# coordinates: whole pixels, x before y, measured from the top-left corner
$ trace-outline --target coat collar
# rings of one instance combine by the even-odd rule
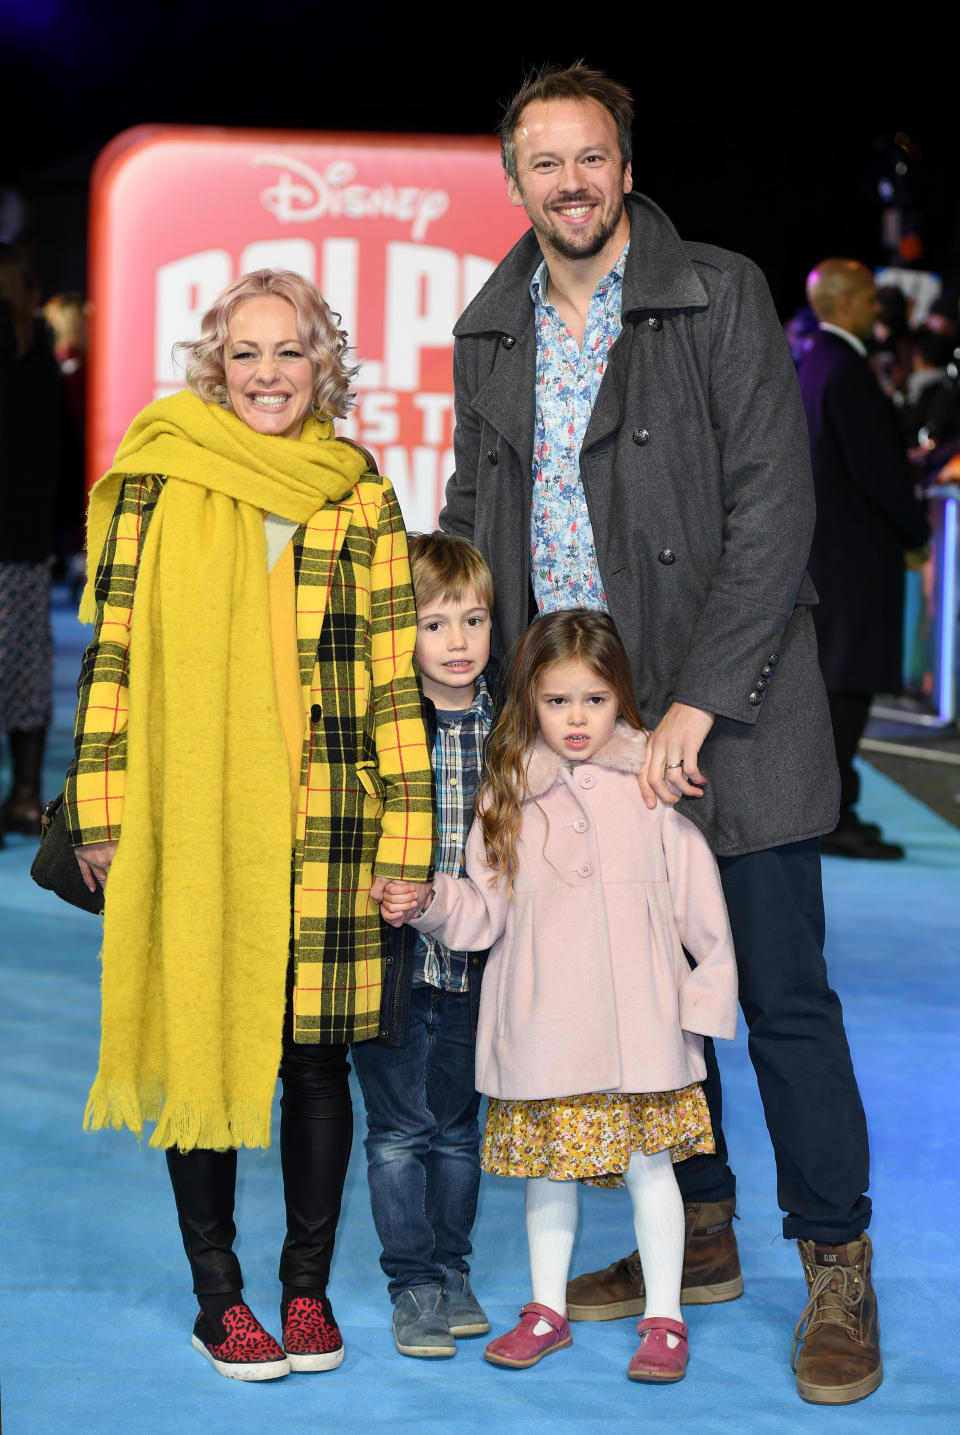
[[[587,763],[572,765],[576,767],[594,765],[621,771],[638,772],[645,761],[647,734],[631,728],[624,721],[618,721],[611,738],[601,751]],[[562,771],[571,769],[571,764],[547,746],[542,737],[538,736],[527,765],[526,778],[529,795],[534,798],[544,795],[552,786]]]
[[[681,239],[668,217],[651,199],[633,191],[624,198],[631,221],[631,243],[624,276],[622,310],[706,307],[709,298]],[[530,317],[531,305],[528,287],[544,256],[532,228],[511,249],[454,327],[454,336],[495,331],[515,338]]]

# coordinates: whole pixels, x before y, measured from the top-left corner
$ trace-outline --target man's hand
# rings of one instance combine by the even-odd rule
[[[74,848],[74,854],[80,868],[84,883],[91,892],[96,893],[98,883],[101,888],[105,887],[108,872],[116,852],[118,840],[86,844]]]
[[[398,879],[388,879],[377,876],[371,888],[371,899],[379,903],[381,915],[388,924],[398,927],[404,924],[414,913],[418,912],[428,904],[432,891],[432,883],[411,883]]]
[[[648,740],[646,763],[638,775],[644,803],[653,810],[658,799],[670,805],[675,805],[681,796],[702,797],[702,788],[707,780],[698,767],[699,752],[715,721],[715,715],[687,704],[673,703]]]

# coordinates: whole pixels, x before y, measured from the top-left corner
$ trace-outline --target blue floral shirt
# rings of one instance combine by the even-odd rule
[[[608,352],[621,333],[622,281],[630,241],[612,270],[599,281],[590,303],[582,348],[547,297],[548,269],[544,260],[532,280],[530,291],[535,308],[536,352],[536,401],[531,524],[531,582],[540,613],[576,607],[607,611],[607,606],[598,568],[592,526],[580,475],[579,454],[606,366]]]

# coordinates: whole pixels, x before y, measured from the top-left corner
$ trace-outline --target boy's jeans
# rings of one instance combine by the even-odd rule
[[[352,1058],[365,1103],[368,1131],[365,1143],[373,1218],[383,1249],[381,1265],[388,1277],[391,1301],[402,1291],[418,1285],[442,1283],[445,1269],[469,1271],[465,1257],[471,1252],[470,1235],[476,1213],[480,1177],[478,1111],[480,1097],[474,1089],[474,1043],[470,1027],[468,995],[418,985],[411,992],[409,1039],[407,1048],[386,1048],[371,1041],[352,1045]]]

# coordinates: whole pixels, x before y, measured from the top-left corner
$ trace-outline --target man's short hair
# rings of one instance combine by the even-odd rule
[[[915,344],[915,352],[927,366],[945,370],[953,358],[955,345],[952,337],[927,328],[922,327],[916,331]]]
[[[507,175],[517,182],[515,133],[525,108],[532,102],[571,99],[579,101],[593,100],[607,110],[616,125],[623,167],[632,161],[632,144],[633,101],[630,91],[598,70],[590,68],[579,62],[569,67],[545,66],[529,73],[520,89],[507,106],[500,127],[502,165]]]
[[[474,545],[464,538],[439,532],[411,535],[409,546],[410,563],[415,599],[418,610],[424,610],[437,599],[456,602],[462,599],[465,592],[472,588],[479,602],[492,614],[493,608],[493,578],[487,563]]]

